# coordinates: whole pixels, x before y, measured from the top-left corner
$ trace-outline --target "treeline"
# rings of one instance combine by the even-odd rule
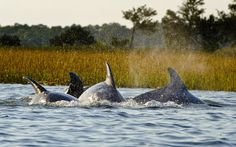
[[[205,11],[203,8],[204,4],[204,0],[188,0],[180,7],[179,11],[175,12],[171,10],[167,10],[166,16],[162,20],[162,24],[164,32],[166,48],[187,49],[197,49],[201,48],[208,51],[214,51],[220,48],[233,46],[236,45],[236,0],[233,0],[231,4],[228,5],[229,10],[228,14],[222,11],[218,11],[218,16],[211,15],[207,17],[202,17]]]
[[[131,34],[131,29],[128,28],[117,23],[111,23],[107,24],[100,25],[91,25],[83,27],[79,25],[73,25],[69,27],[65,27],[57,26],[50,27],[41,24],[29,26],[25,24],[24,25],[20,24],[16,24],[12,26],[8,26],[0,27],[0,36],[6,35],[9,36],[19,36],[21,46],[30,47],[54,46],[58,46],[69,45],[74,44],[71,42],[75,42],[76,35],[78,35],[77,37],[81,37],[82,40],[85,38],[90,36],[91,42],[93,43],[97,42],[105,45],[123,48],[128,48],[129,38]],[[157,31],[151,35],[143,34],[141,31],[136,33],[134,47],[162,47],[163,45],[162,32]],[[86,36],[81,35],[79,31]],[[85,32],[89,33],[87,36]],[[71,38],[75,37],[74,39]]]
[[[203,49],[207,51],[214,51],[221,48],[228,47],[236,45],[236,0],[234,0],[228,5],[229,11],[228,13],[219,10],[217,16],[211,15],[203,17],[205,13],[204,7],[204,0],[185,0],[180,7],[178,11],[167,10],[166,15],[162,18],[161,22],[156,21],[152,21],[151,16],[157,15],[156,10],[143,6],[126,11],[123,12],[124,18],[133,22],[133,28],[128,28],[117,23],[104,24],[100,26],[98,25],[91,25],[83,27],[79,25],[74,25],[65,27],[57,26],[50,27],[41,24],[29,26],[25,24],[16,24],[12,26],[0,26],[0,45],[5,46],[20,46],[31,47],[54,46],[71,46],[88,45],[98,43],[111,47],[128,48],[140,48],[147,47],[152,48],[171,49],[184,50],[182,49],[194,50]]]

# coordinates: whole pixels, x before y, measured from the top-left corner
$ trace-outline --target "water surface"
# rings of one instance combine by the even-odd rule
[[[162,104],[155,102],[151,102],[141,106],[131,101],[126,102],[122,104],[108,104],[98,107],[81,107],[77,102],[67,103],[58,103],[50,105],[37,104],[29,105],[28,99],[24,97],[34,94],[33,88],[29,85],[13,84],[0,84],[0,137],[1,147],[10,146],[79,146],[181,146],[236,146],[236,93],[232,92],[196,91],[191,91],[194,95],[207,102],[215,102],[223,107],[212,107],[204,105],[192,105],[187,107],[170,103]],[[133,97],[141,93],[151,90],[152,89],[138,89],[120,88],[119,90],[124,97],[128,98]],[[66,86],[46,86],[48,90],[63,92]]]

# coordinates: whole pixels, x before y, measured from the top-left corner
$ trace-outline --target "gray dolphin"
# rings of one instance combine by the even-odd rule
[[[83,87],[85,86],[84,85],[83,82],[79,76],[74,72],[70,72],[69,74],[70,76],[70,80],[71,78],[70,83],[68,89],[66,93],[73,96],[77,98],[79,98],[79,96],[87,89]]]
[[[196,104],[204,104],[204,102],[199,99],[191,94],[183,82],[180,77],[174,69],[170,68],[168,68],[168,70],[170,77],[171,81],[170,84],[165,87],[151,91],[144,93],[133,98],[136,102],[143,104],[149,101],[154,100],[165,103],[165,102],[172,101],[178,104],[191,104],[189,103]]]
[[[113,74],[109,64],[107,62],[106,64],[106,68],[107,72],[106,79],[104,82],[98,83],[97,84],[92,86],[85,91],[79,98],[79,102],[89,104],[98,101],[103,100],[107,100],[111,102],[121,102],[126,100],[124,99],[116,88],[115,83],[113,76]]]
[[[61,93],[57,92],[52,92],[47,90],[37,82],[31,78],[29,77],[24,77],[22,78],[28,80],[28,81],[33,87],[37,96],[39,96],[41,98],[45,98],[46,102],[54,102],[63,100],[66,101],[74,101],[72,100],[76,101],[77,99],[75,97],[68,94]]]

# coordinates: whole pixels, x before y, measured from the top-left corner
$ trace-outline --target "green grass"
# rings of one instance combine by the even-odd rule
[[[189,88],[189,89],[210,90],[215,90],[236,91],[236,60],[235,55],[226,55],[219,53],[189,52],[161,52],[156,50],[130,51],[115,50],[102,52],[93,50],[94,51],[85,50],[81,51],[71,50],[52,50],[46,49],[42,50],[38,49],[13,49],[0,49],[0,83],[25,83],[21,76],[30,76],[44,84],[53,85],[65,85],[69,83],[69,77],[68,72],[73,71],[79,74],[86,85],[91,85],[103,81],[105,78],[105,61],[109,62],[113,70],[118,88],[119,87],[152,87],[152,88],[164,86],[169,82],[167,67],[171,67],[175,68]]]

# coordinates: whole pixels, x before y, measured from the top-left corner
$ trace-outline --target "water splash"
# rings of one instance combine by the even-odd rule
[[[105,100],[99,101],[95,101],[91,103],[81,103],[78,101],[70,101],[72,102],[64,101],[59,101],[55,102],[47,103],[45,99],[37,96],[33,96],[32,98],[31,96],[31,101],[28,102],[28,105],[44,105],[48,106],[65,107],[72,107],[91,108],[95,107],[108,108],[121,108],[136,109],[155,108],[181,108],[184,106],[180,105],[179,105],[173,102],[169,102],[163,103],[153,100],[145,103],[146,104],[140,104],[136,102],[131,98],[127,99],[125,102],[119,103],[115,103]]]
[[[46,103],[46,99],[41,97],[37,95],[33,95],[35,96],[30,96],[31,98],[31,102],[30,100],[29,105],[45,105]]]

